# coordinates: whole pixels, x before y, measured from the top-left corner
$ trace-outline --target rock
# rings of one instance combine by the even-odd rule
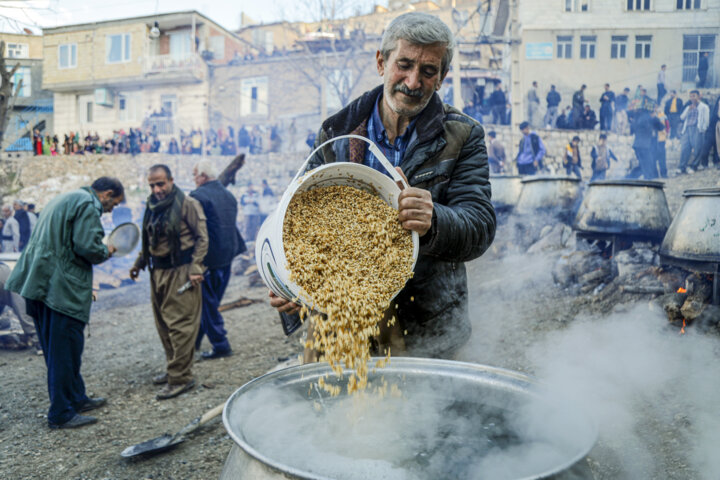
[[[668,316],[668,320],[672,322],[682,320],[683,316],[681,312],[681,308],[687,298],[687,294],[679,293],[672,293],[659,297],[658,302],[664,311]]]
[[[682,317],[688,320],[695,320],[703,311],[707,306],[704,301],[700,298],[693,296],[687,298],[683,304],[680,311],[681,311]]]

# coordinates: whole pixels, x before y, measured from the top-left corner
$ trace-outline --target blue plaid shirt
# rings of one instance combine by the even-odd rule
[[[367,126],[368,134],[368,138],[376,144],[393,166],[400,166],[407,148],[413,135],[416,118],[412,120],[406,129],[403,135],[396,137],[394,144],[390,144],[386,130],[379,115],[379,102],[383,95],[381,92],[377,97],[373,111],[368,120]],[[385,169],[369,148],[366,151],[363,164],[381,172],[389,176]]]

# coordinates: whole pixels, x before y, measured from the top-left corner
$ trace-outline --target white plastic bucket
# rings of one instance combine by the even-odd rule
[[[396,182],[400,182],[407,188],[406,183],[375,144],[365,137],[354,135],[345,135],[330,139],[312,151],[284,193],[276,209],[266,218],[258,232],[255,245],[255,257],[259,272],[264,282],[274,294],[292,301],[296,298],[310,308],[317,309],[311,298],[301,294],[299,286],[290,280],[283,242],[284,219],[291,199],[297,194],[315,188],[342,185],[355,187],[376,194],[396,210],[398,209],[398,197],[401,191]],[[301,175],[310,160],[318,150],[330,143],[343,138],[355,138],[367,142],[371,151],[393,177],[391,178],[378,171],[364,165],[342,161],[326,164]],[[412,231],[413,249],[413,270],[419,253],[419,235]],[[399,289],[393,296],[399,294]]]

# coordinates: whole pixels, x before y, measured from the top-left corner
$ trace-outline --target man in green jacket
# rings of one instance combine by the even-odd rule
[[[108,259],[116,249],[103,244],[104,231],[100,219],[102,212],[109,212],[124,199],[124,188],[118,179],[101,176],[92,185],[57,196],[44,208],[29,241],[7,283],[6,288],[23,296],[26,301],[28,314],[33,318],[48,370],[48,388],[50,399],[48,422],[50,428],[74,428],[97,422],[96,418],[80,414],[104,405],[105,398],[88,398],[80,371],[84,339],[83,331],[89,320],[92,297],[92,266]]]

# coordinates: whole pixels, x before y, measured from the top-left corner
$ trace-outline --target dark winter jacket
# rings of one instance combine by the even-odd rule
[[[560,95],[557,91],[553,90],[551,90],[547,95],[546,99],[548,108],[549,107],[556,107],[560,104],[561,100],[561,96]]]
[[[633,144],[633,148],[653,149],[655,146],[655,137],[654,132],[659,131],[665,128],[664,124],[656,117],[651,116],[650,113],[645,110],[640,110],[635,116],[632,123],[632,131],[635,136]]]
[[[428,105],[417,118],[414,133],[400,166],[412,186],[430,191],[434,205],[431,230],[420,239],[420,253],[413,276],[393,302],[398,305],[398,319],[402,328],[408,331],[405,340],[409,356],[448,357],[470,338],[467,279],[464,263],[481,256],[493,241],[496,225],[495,212],[490,200],[489,169],[484,130],[477,122],[441,101],[435,93]],[[316,144],[320,144],[331,138],[353,132],[362,134],[362,129],[383,86],[366,93],[323,123]],[[326,145],[311,161],[309,168],[315,168],[325,163],[348,159],[350,147],[348,138]],[[362,141],[361,149],[368,144]]]
[[[222,268],[231,264],[234,257],[247,250],[245,243],[237,228],[236,222],[238,210],[236,198],[217,180],[213,180],[201,185],[189,195],[199,201],[205,214],[209,240],[208,252],[203,262],[207,268],[212,269]]]
[[[95,192],[88,186],[60,195],[51,200],[42,211],[26,249],[22,253],[6,285],[6,289],[29,299],[40,301],[52,309],[83,322],[88,323],[92,299],[93,266],[108,259],[108,249],[102,242],[104,231],[100,220],[102,206]]]
[[[491,107],[496,107],[503,106],[503,107],[507,104],[505,93],[501,90],[494,90],[490,96],[488,102]]]

